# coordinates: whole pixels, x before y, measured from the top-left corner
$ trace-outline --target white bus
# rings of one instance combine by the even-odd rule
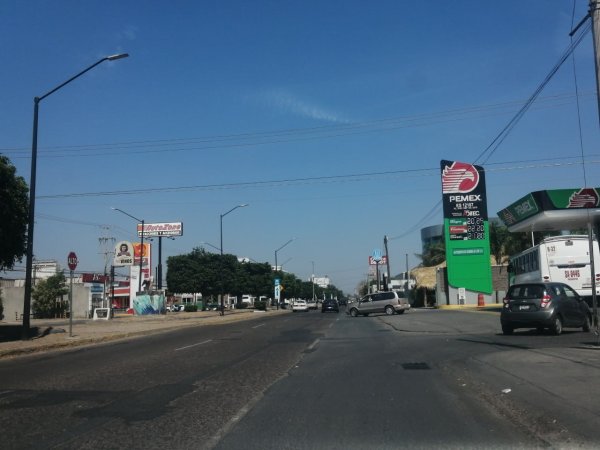
[[[592,295],[592,285],[590,265],[589,244],[588,235],[564,235],[545,238],[541,243],[518,254],[511,257],[509,267],[509,285],[528,282],[562,282],[570,286],[589,301]],[[596,282],[596,294],[600,296],[600,254],[598,246],[598,242],[595,238],[593,242],[595,276]]]

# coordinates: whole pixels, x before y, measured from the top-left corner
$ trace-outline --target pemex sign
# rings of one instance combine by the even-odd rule
[[[444,219],[444,231],[446,247],[446,256],[449,285],[456,288],[465,288],[473,291],[490,294],[492,289],[489,236],[489,230],[484,169],[480,166],[456,161],[441,160],[441,176]]]

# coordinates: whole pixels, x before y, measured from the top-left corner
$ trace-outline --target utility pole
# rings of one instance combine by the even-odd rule
[[[386,280],[384,284],[384,290],[389,291],[389,286],[391,278],[390,265],[390,258],[388,250],[388,238],[386,234],[384,237],[384,244],[386,259],[387,271],[387,275]]]
[[[98,240],[100,249],[100,254],[104,255],[104,279],[106,280],[108,274],[107,272],[109,263],[114,255],[114,249],[116,241],[114,237],[109,236],[110,226],[104,225],[101,227],[103,234]],[[104,288],[103,297],[105,302],[104,307],[110,307],[108,303],[106,281],[104,283]]]
[[[600,53],[600,11],[597,0],[590,0],[589,5],[589,14],[592,20],[593,45],[595,65],[595,71],[597,90],[598,120],[600,124]],[[596,329],[597,345],[600,344],[600,338],[598,318],[598,308],[596,292],[596,283],[594,257],[593,246],[594,244],[593,239],[591,218],[588,211],[588,228],[589,244],[592,296],[593,318],[594,325]],[[600,240],[600,235],[596,238]]]

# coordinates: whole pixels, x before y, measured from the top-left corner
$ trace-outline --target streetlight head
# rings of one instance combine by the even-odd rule
[[[117,54],[109,56],[106,57],[107,60],[112,61],[120,59],[129,57],[129,54],[127,53],[123,53],[121,54]]]
[[[243,204],[239,205],[239,207],[246,207],[250,205],[248,204]]]

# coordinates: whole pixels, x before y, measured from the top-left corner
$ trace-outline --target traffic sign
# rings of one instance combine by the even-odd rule
[[[76,269],[78,262],[77,256],[75,252],[74,253],[73,251],[69,253],[67,258],[69,270],[73,271]]]

